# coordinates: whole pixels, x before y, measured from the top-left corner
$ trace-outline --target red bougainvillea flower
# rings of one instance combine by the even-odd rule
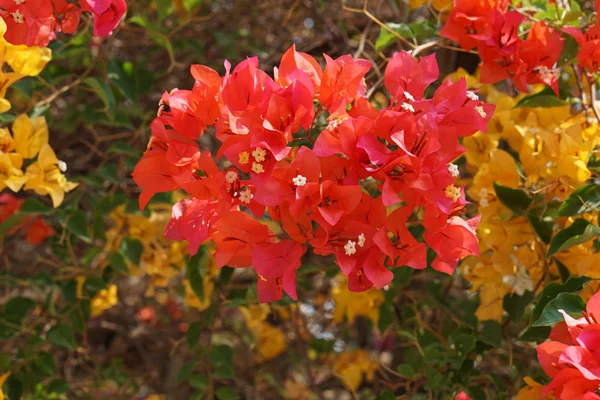
[[[560,400],[581,399],[600,399],[596,392],[600,382],[600,359],[597,354],[600,346],[600,293],[596,293],[588,302],[582,318],[575,319],[562,310],[558,310],[564,315],[565,320],[554,327],[550,336],[552,340],[540,344],[537,349],[539,361],[544,371],[553,380],[544,388],[543,395],[550,395]]]
[[[80,4],[83,9],[93,12],[94,24],[94,35],[99,36],[107,36],[111,35],[113,30],[117,27],[120,21],[127,9],[127,5],[125,0],[80,0]]]
[[[11,218],[18,218],[9,232],[14,234],[19,233],[24,237],[25,241],[35,246],[42,244],[48,238],[56,234],[55,230],[46,222],[42,218],[24,217],[20,217],[16,215],[23,203],[23,200],[17,198],[13,195],[8,193],[0,194],[0,224]]]
[[[316,256],[333,256],[342,273],[348,276],[349,290],[363,291],[373,286],[381,289],[392,281],[394,267],[427,268],[427,243],[438,253],[432,267],[451,274],[461,258],[479,252],[474,232],[478,219],[464,220],[459,217],[465,206],[464,190],[454,185],[459,169],[452,162],[464,152],[458,139],[485,129],[494,109],[466,90],[466,82],[444,82],[430,100],[423,93],[439,74],[435,55],[417,60],[407,52],[395,53],[384,74],[385,86],[393,97],[389,108],[375,109],[366,98],[364,78],[371,64],[347,55],[334,60],[326,56],[324,71],[314,58],[291,47],[284,55],[272,78],[259,68],[258,58],[246,59],[233,68],[226,61],[223,78],[207,67],[195,65],[190,69],[195,81],[193,90],[177,90],[163,95],[158,115],[151,125],[152,136],[145,154],[134,169],[133,178],[142,190],[139,205],[143,208],[155,193],[183,189],[190,197],[175,204],[165,237],[189,242],[188,251],[193,255],[204,242],[213,242],[217,267],[252,268],[256,273],[259,298],[262,303],[282,298],[284,292],[296,300],[296,272],[309,246]],[[207,132],[210,125],[215,127],[215,138],[220,142],[215,155],[200,149],[196,140]],[[258,219],[265,214],[282,229],[270,229]],[[424,242],[410,230],[417,225],[424,229]],[[396,207],[389,216],[386,206]],[[310,144],[298,146],[300,139]]]
[[[0,14],[6,24],[7,29],[4,38],[9,42],[13,44],[24,44],[28,46],[47,46],[50,41],[55,38],[54,30],[56,22],[56,18],[53,11],[53,2],[46,0],[30,0],[24,1],[4,0],[0,0]]]

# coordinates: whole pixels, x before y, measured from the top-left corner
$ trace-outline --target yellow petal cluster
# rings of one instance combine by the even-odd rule
[[[91,316],[98,316],[105,312],[108,309],[118,304],[117,290],[117,286],[114,284],[110,284],[107,288],[100,291],[91,301]]]
[[[471,182],[466,182],[468,197],[474,201],[482,218],[478,230],[481,257],[466,259],[461,268],[462,275],[472,284],[471,290],[479,293],[480,305],[475,315],[481,320],[499,320],[503,317],[503,296],[512,293],[521,295],[527,291],[540,290],[550,274],[557,276],[557,269],[552,260],[546,260],[546,247],[537,237],[526,217],[516,216],[497,199],[494,187],[494,182],[507,187],[524,190],[528,193],[543,196],[545,202],[564,200],[578,187],[587,182],[592,174],[587,167],[588,161],[599,141],[598,126],[589,122],[583,113],[572,114],[569,106],[549,108],[514,108],[523,95],[512,97],[496,90],[490,86],[481,85],[478,89],[486,95],[486,101],[495,104],[497,108],[485,134],[480,132],[471,137],[465,138],[463,144],[467,149],[466,157],[467,169],[472,176]],[[600,277],[595,266],[600,265],[600,256],[589,242],[571,248],[556,255],[572,274]],[[469,78],[464,71],[458,71],[450,79]],[[569,219],[558,220],[559,227],[569,226]]]
[[[43,48],[35,46],[29,47],[22,45],[13,45],[9,43],[3,38],[7,28],[4,20],[0,20],[0,113],[8,111],[11,107],[10,103],[6,98],[7,89],[16,82],[26,76],[38,76],[52,58],[52,51],[48,48]]]
[[[259,306],[243,307],[239,308],[243,316],[247,326],[256,338],[256,345],[255,350],[258,362],[264,362],[270,360],[280,355],[287,347],[284,333],[282,329],[272,325],[266,321],[270,309],[265,305],[257,305]]]
[[[66,193],[74,189],[78,184],[68,181],[64,174],[66,164],[58,160],[53,150],[48,143],[48,128],[44,117],[29,118],[25,113],[17,117],[12,125],[12,135],[8,128],[0,128],[0,190],[8,188],[16,193],[22,189],[31,190],[40,195],[50,195],[54,207],[58,207],[63,201]],[[27,163],[25,171],[22,170]]]
[[[369,383],[374,379],[375,373],[379,367],[379,362],[371,357],[367,351],[360,349],[354,350],[347,350],[332,357],[327,362],[331,367],[333,372],[347,388],[356,391],[365,379]]]
[[[372,288],[363,292],[352,292],[348,289],[347,278],[341,274],[335,279],[331,294],[332,298],[335,302],[334,315],[334,321],[337,323],[342,323],[346,317],[348,323],[352,324],[357,316],[363,316],[370,319],[376,325],[379,318],[379,306],[384,302],[383,291]]]

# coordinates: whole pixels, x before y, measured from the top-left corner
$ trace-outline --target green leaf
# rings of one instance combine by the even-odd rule
[[[567,281],[570,277],[570,273],[567,268],[562,262],[555,258],[552,259],[555,263],[560,276],[562,283],[567,282]]]
[[[216,369],[212,376],[218,379],[233,379],[234,377],[234,373],[233,366],[230,364],[224,364],[216,367]]]
[[[579,295],[571,293],[561,293],[546,305],[539,319],[533,323],[533,327],[546,326],[552,326],[559,322],[564,321],[564,316],[559,310],[563,311],[570,315],[580,317],[580,313],[586,310],[586,305]]]
[[[183,0],[183,3],[184,7],[188,13],[192,12],[193,11],[197,8],[203,5],[203,0]]]
[[[384,390],[377,396],[375,400],[395,400],[396,398],[396,396],[390,391],[386,389],[387,390]]]
[[[82,83],[87,86],[95,92],[104,104],[109,119],[114,119],[116,107],[116,101],[111,89],[109,85],[104,81],[96,77],[86,77]]]
[[[515,293],[508,294],[504,296],[503,303],[503,308],[507,313],[509,317],[512,321],[517,322],[522,318],[525,309],[528,304],[530,304],[534,296],[532,292],[526,291],[521,297]]]
[[[413,368],[410,364],[399,364],[396,368],[397,372],[404,377],[409,378],[411,378],[415,376],[415,372]]]
[[[110,265],[114,270],[125,274],[129,273],[129,270],[125,259],[123,255],[122,254],[117,252],[118,253],[113,253],[108,257],[108,261]]]
[[[571,216],[578,215],[587,211],[595,210],[600,212],[600,185],[592,184],[581,186],[574,191],[562,204],[558,210],[558,216]]]
[[[502,339],[502,328],[498,322],[493,320],[483,321],[482,328],[480,334],[479,340],[485,343],[495,347],[500,347]]]
[[[566,101],[562,100],[558,97],[556,95],[552,89],[548,87],[539,92],[535,94],[525,97],[518,102],[513,108],[529,108],[542,107],[540,108],[559,107],[568,104]]]
[[[561,67],[573,60],[574,60],[578,53],[580,49],[580,45],[572,36],[567,34],[562,34],[565,39],[561,53],[557,62],[557,67]]]
[[[208,359],[210,363],[216,366],[227,364],[231,365],[233,358],[233,351],[230,346],[224,345],[219,345],[212,349],[208,355]]]
[[[204,293],[204,278],[209,257],[205,248],[201,246],[196,254],[187,261],[186,270],[187,277],[190,281],[190,285],[193,291],[200,300],[200,301],[204,301],[205,294]]]
[[[34,197],[28,197],[23,203],[20,212],[23,214],[48,214],[52,212],[52,209],[45,204],[40,200]]]
[[[570,226],[558,232],[551,240],[546,257],[548,258],[555,254],[568,249],[569,248],[576,245],[587,242],[600,234],[600,228],[586,220],[581,218],[575,220]]]
[[[208,377],[204,375],[201,375],[198,374],[190,376],[188,381],[192,387],[196,388],[197,389],[204,389],[208,387]]]
[[[542,291],[539,297],[539,299],[532,313],[531,320],[533,322],[540,318],[542,312],[548,303],[557,297],[559,294],[567,292],[577,292],[582,290],[585,284],[591,280],[589,277],[570,277],[564,284],[553,282],[547,284]]]
[[[201,323],[199,322],[194,322],[189,325],[186,335],[187,343],[190,348],[194,348],[198,342],[200,338],[201,330]]]
[[[178,375],[177,381],[180,383],[184,381],[187,381],[192,374],[194,368],[197,364],[196,362],[192,361],[183,364],[180,369]]]
[[[409,40],[415,41],[421,39],[431,37],[436,34],[436,30],[427,22],[421,22],[417,23],[408,24],[404,23],[387,23],[385,24],[388,29],[381,27],[375,46],[378,53],[399,39],[394,33],[390,32],[390,30],[394,32],[398,35]]]
[[[125,238],[121,241],[120,246],[120,251],[128,260],[137,265],[140,263],[144,249],[143,243],[139,240],[135,238]]]
[[[240,398],[236,391],[232,388],[228,387],[220,387],[215,393],[218,400],[237,400]]]
[[[86,215],[83,211],[79,210],[74,210],[70,215],[67,224],[67,229],[77,237],[83,241],[87,243],[91,243],[91,237],[90,237],[88,220]]]
[[[118,169],[116,163],[110,163],[103,166],[97,170],[97,174],[105,181],[107,181],[117,185],[121,183],[121,181],[118,175]]]
[[[9,322],[15,325],[20,325],[22,320],[36,305],[34,301],[28,298],[22,297],[14,297],[6,302],[5,307],[5,312],[4,319]]]
[[[527,218],[529,222],[539,239],[545,244],[549,244],[551,240],[553,231],[553,222],[551,217],[538,217],[532,213],[528,213]]]
[[[1,223],[0,224],[0,237],[4,236],[5,234],[10,232],[12,228],[16,226],[20,221],[22,217],[18,214],[13,214],[7,218]]]
[[[516,215],[520,216],[525,215],[528,209],[531,204],[532,200],[523,190],[510,188],[499,184],[494,181],[494,187],[496,196],[502,204],[508,208]]]
[[[63,324],[58,324],[53,327],[48,331],[47,336],[47,340],[51,343],[58,346],[63,347],[70,349],[75,349],[77,346],[74,335],[73,330],[70,326]]]

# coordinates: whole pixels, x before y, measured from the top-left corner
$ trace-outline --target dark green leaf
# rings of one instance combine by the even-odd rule
[[[126,261],[123,255],[122,254],[117,252],[118,253],[113,253],[108,257],[108,261],[110,265],[114,270],[122,273],[127,274],[129,271]]]
[[[560,231],[552,238],[546,257],[549,257],[557,253],[565,250],[573,246],[589,241],[600,234],[600,228],[586,220],[581,218],[575,220],[569,227]]]
[[[22,217],[18,214],[13,214],[7,218],[1,223],[0,224],[0,237],[2,237],[6,234],[10,232],[20,221]]]
[[[584,302],[579,295],[571,293],[561,293],[554,299],[549,302],[545,307],[539,319],[533,323],[533,327],[546,326],[552,326],[561,321],[564,321],[564,315],[558,310],[561,310],[572,316],[580,317],[581,312],[585,311],[586,307]]]
[[[548,217],[538,217],[532,213],[528,213],[527,218],[530,224],[541,241],[546,244],[549,244],[551,240],[553,231],[553,223],[552,218]]]
[[[36,303],[32,300],[28,298],[22,297],[14,297],[6,302],[5,307],[5,314],[4,319],[9,322],[15,325],[20,325],[23,318],[35,307]]]
[[[500,347],[502,339],[502,328],[497,321],[490,320],[488,321],[484,321],[480,334],[480,340],[485,343],[495,347]]]
[[[191,348],[195,347],[198,342],[200,338],[201,330],[201,323],[199,322],[194,322],[189,325],[186,335],[187,342],[189,347]]]
[[[233,388],[229,387],[221,387],[215,393],[218,400],[237,400],[240,398],[236,391]]]
[[[563,284],[554,282],[547,284],[544,288],[532,313],[531,322],[535,321],[540,318],[542,312],[548,303],[557,297],[559,294],[567,292],[577,292],[583,289],[585,284],[591,280],[587,277],[571,277]]]
[[[70,349],[76,349],[77,345],[73,331],[73,330],[70,326],[63,324],[58,324],[53,327],[48,331],[47,336],[47,340],[51,343],[58,346],[63,347]]]
[[[208,387],[208,377],[204,375],[201,375],[198,374],[190,376],[188,380],[191,386],[198,389],[204,389]]]
[[[555,263],[560,276],[562,283],[567,282],[570,276],[570,273],[565,265],[557,259],[553,257],[553,260]]]
[[[67,224],[67,229],[71,232],[77,237],[87,243],[91,243],[91,239],[89,231],[89,226],[86,214],[80,210],[75,210],[70,214]]]
[[[415,372],[413,368],[410,364],[399,364],[396,368],[397,372],[404,377],[409,378],[411,378],[415,376]]]
[[[389,23],[385,24],[387,28],[381,27],[375,46],[378,53],[398,40],[398,35],[410,41],[413,41],[434,36],[436,32],[434,28],[427,22],[421,22],[419,23],[413,23],[409,24],[401,23]],[[392,33],[391,31],[395,32],[396,34]]]
[[[184,363],[181,367],[179,371],[177,381],[180,383],[184,381],[187,381],[192,374],[193,372],[194,367],[196,366],[196,362],[190,361],[191,362]]]
[[[111,89],[108,84],[104,81],[96,77],[88,77],[83,80],[83,84],[87,86],[93,90],[98,96],[104,104],[107,114],[110,119],[114,119],[115,113],[116,101]]]
[[[569,104],[557,96],[551,88],[548,87],[535,94],[527,96],[520,100],[513,108],[530,108],[541,107],[543,108],[565,106],[564,105]],[[562,98],[562,92],[561,95]]]
[[[144,249],[143,243],[139,240],[135,238],[124,238],[120,244],[120,251],[128,260],[137,265],[140,263]]]
[[[496,195],[500,202],[512,211],[516,215],[520,216],[525,215],[528,209],[531,204],[532,200],[523,190],[510,188],[499,184],[494,181],[494,187]]]
[[[395,400],[396,398],[396,396],[390,391],[386,389],[386,390],[383,391],[377,396],[375,400]]]
[[[193,291],[200,300],[200,301],[204,301],[204,278],[208,261],[208,255],[206,249],[201,246],[198,251],[198,253],[191,257],[187,262],[187,266],[186,270],[189,281]]]
[[[507,313],[511,321],[517,322],[521,319],[524,313],[526,306],[530,304],[534,296],[532,292],[526,291],[521,297],[515,293],[508,294],[504,296],[503,303],[503,308]]]
[[[558,216],[571,216],[578,215],[587,211],[595,210],[600,212],[600,185],[592,184],[580,186],[563,202],[558,211]]]
[[[23,203],[20,212],[24,214],[48,214],[52,212],[52,209],[38,199],[34,197],[28,197]]]

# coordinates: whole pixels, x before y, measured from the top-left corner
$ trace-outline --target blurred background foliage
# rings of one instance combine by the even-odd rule
[[[381,73],[391,53],[403,47],[398,35],[417,42],[437,35],[450,1],[371,0],[372,19],[362,11],[362,1],[312,0],[130,0],[126,18],[110,38],[93,38],[89,24],[75,35],[51,42],[52,60],[38,77],[20,80],[7,92],[14,109],[0,116],[7,125],[20,113],[47,117],[52,147],[68,167],[68,178],[80,184],[56,210],[47,199],[28,197],[17,214],[21,217],[42,216],[57,233],[40,246],[30,244],[4,227],[0,263],[0,371],[7,399],[251,399],[448,399],[464,389],[475,399],[514,397],[527,374],[535,377],[535,346],[513,339],[521,330],[525,301],[516,295],[505,307],[511,317],[503,322],[480,322],[474,315],[480,301],[460,276],[447,276],[429,270],[398,269],[389,290],[349,293],[332,261],[305,265],[299,272],[300,302],[284,301],[259,306],[251,276],[229,269],[215,270],[208,247],[188,261],[184,244],[165,240],[163,234],[174,198],[156,196],[148,210],[140,212],[137,205],[138,189],[129,175],[147,145],[150,124],[164,90],[191,87],[190,65],[200,63],[224,73],[223,58],[234,64],[256,54],[265,70],[271,69],[291,43],[322,61],[322,52],[334,57],[349,53],[372,61],[375,67],[366,78],[373,85],[372,101],[386,107]],[[473,73],[477,56],[447,48],[436,51],[443,75],[461,66]],[[209,135],[203,136],[204,146],[211,147]]]

